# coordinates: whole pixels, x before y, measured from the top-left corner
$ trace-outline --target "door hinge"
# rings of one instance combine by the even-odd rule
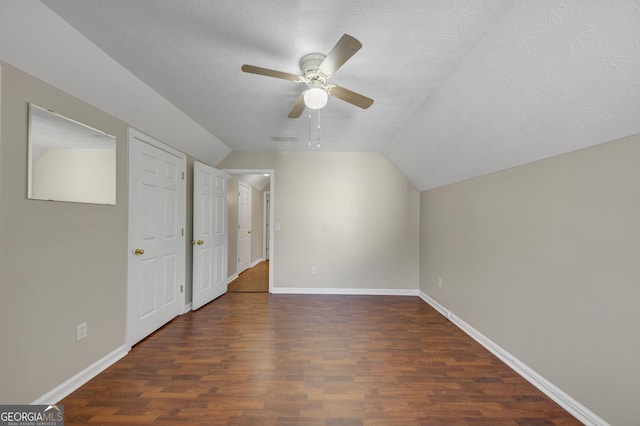
[[[184,228],[182,228],[181,231],[181,236],[184,236]]]
[[[186,179],[185,178],[185,173],[183,170],[182,175],[182,180]]]
[[[181,285],[180,288],[180,293],[183,293],[183,285]]]

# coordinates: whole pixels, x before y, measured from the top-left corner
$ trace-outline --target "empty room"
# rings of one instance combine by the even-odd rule
[[[30,413],[61,417],[60,425],[188,424],[287,425],[640,425],[637,384],[640,380],[640,140],[640,5],[637,0],[459,1],[392,1],[6,0],[0,6],[0,424]]]

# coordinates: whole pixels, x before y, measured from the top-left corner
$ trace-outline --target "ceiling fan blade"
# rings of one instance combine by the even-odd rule
[[[261,75],[277,78],[293,81],[298,81],[301,77],[297,75],[279,71],[269,69],[245,64],[246,65],[242,65],[241,69],[243,72]]]
[[[304,95],[304,91],[303,91],[298,98],[296,102],[290,112],[288,116],[290,118],[299,118],[304,110],[305,108]]]
[[[362,44],[355,38],[348,34],[344,34],[321,63],[318,69],[320,72],[327,76],[333,75],[338,69],[362,47]]]
[[[335,85],[331,85],[328,90],[328,93],[333,96],[344,101],[352,104],[363,109],[366,109],[372,105],[374,101],[370,98],[339,86]]]

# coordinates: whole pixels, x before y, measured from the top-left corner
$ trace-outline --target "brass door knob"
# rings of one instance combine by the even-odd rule
[[[139,248],[136,248],[134,252],[134,253],[136,256],[140,256],[140,255],[144,254],[144,250]]]
[[[204,241],[202,240],[198,240],[197,243],[197,245],[203,245],[204,243]]]

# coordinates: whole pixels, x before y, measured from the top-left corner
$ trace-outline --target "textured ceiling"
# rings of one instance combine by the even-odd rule
[[[492,27],[469,53],[414,113],[412,118],[383,150],[386,157],[404,172],[417,187],[423,189],[435,187],[557,155],[640,132],[640,1],[583,1],[518,1]]]
[[[293,120],[286,117],[302,88],[296,83],[240,72],[243,63],[299,74],[298,59],[310,52],[327,53],[345,32],[359,39],[364,46],[329,81],[374,98],[375,104],[365,111],[333,98],[321,113],[321,151],[381,151],[420,191],[640,132],[640,0],[527,1],[499,0],[435,1],[267,1],[245,0],[221,1],[197,0],[45,0],[41,1],[111,57],[233,150],[308,150],[309,121],[305,117]]]

